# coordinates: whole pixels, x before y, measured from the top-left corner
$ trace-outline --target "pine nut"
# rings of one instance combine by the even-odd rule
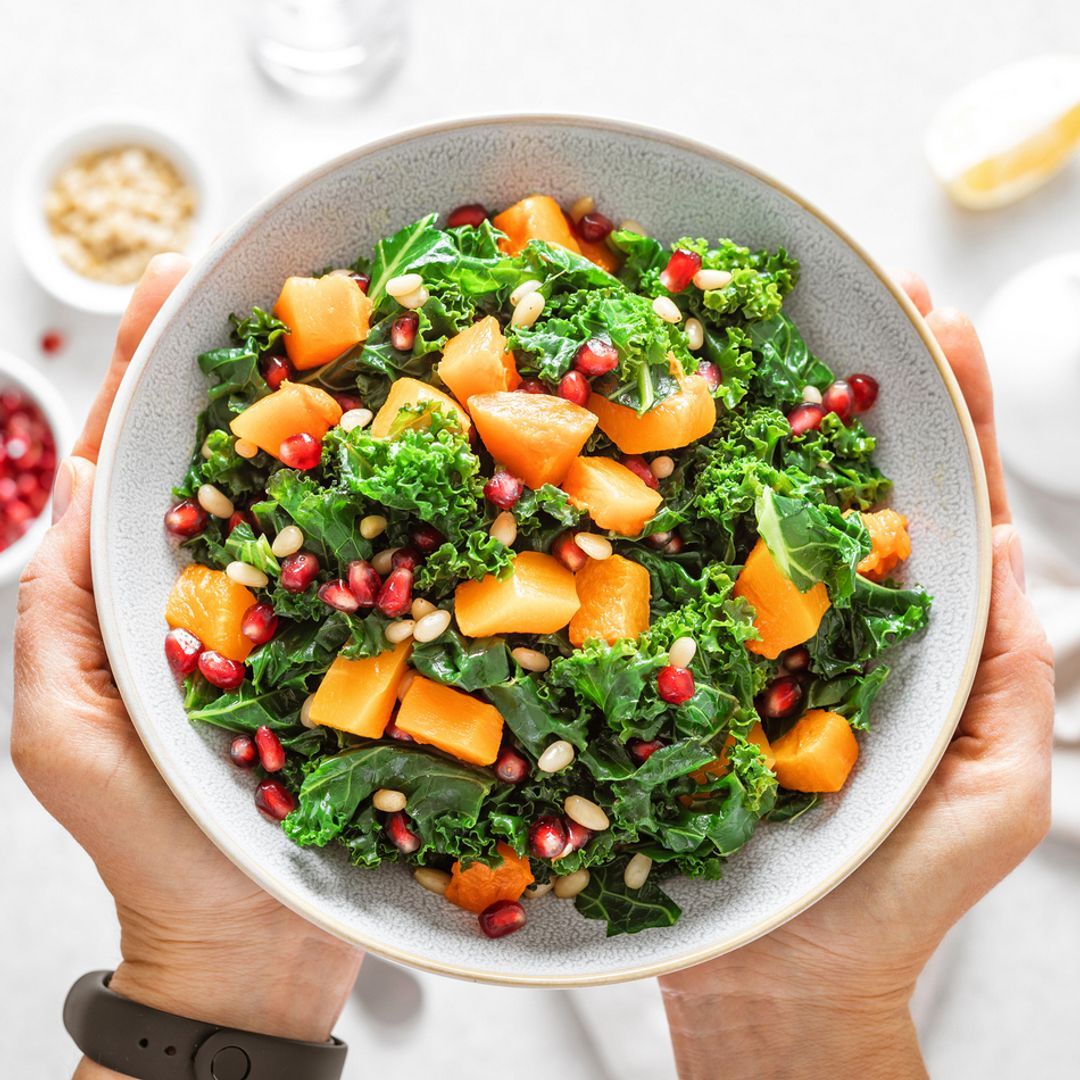
[[[265,588],[268,584],[269,580],[266,574],[257,568],[241,561],[232,561],[226,568],[226,574],[234,581],[249,588]]]
[[[672,299],[666,296],[659,296],[654,299],[652,304],[654,312],[664,321],[670,323],[675,324],[681,321],[682,317],[681,311]]]
[[[574,535],[574,542],[588,556],[598,561],[610,558],[613,553],[612,544],[607,538],[597,534],[582,532]]]
[[[234,512],[235,508],[233,502],[213,484],[202,484],[198,490],[197,499],[200,505],[211,515],[219,518],[228,519]]]
[[[565,799],[563,808],[567,817],[588,829],[597,832],[606,830],[610,824],[608,817],[602,808],[597,804],[588,799],[578,795],[570,795]]]
[[[414,870],[414,878],[419,885],[426,890],[439,895],[444,894],[451,880],[451,875],[441,870],[430,867],[419,867]]]
[[[544,772],[553,773],[560,771],[568,766],[573,762],[575,755],[575,750],[572,744],[565,740],[558,740],[548,745],[539,757],[537,764],[539,769]]]
[[[392,562],[394,554],[400,549],[397,548],[389,548],[375,554],[371,561],[372,566],[380,576],[385,577],[392,570]]]
[[[561,899],[570,899],[575,897],[587,887],[591,876],[587,869],[579,869],[573,873],[555,878],[553,884],[554,895]]]
[[[384,630],[384,635],[387,641],[393,644],[399,644],[407,640],[412,637],[415,625],[414,620],[409,619],[405,620],[399,620],[389,623]]]
[[[295,553],[302,548],[305,538],[303,533],[297,525],[287,525],[276,536],[271,546],[272,553],[279,559]]]
[[[430,296],[428,289],[422,285],[419,288],[401,296],[397,297],[398,303],[404,307],[411,310],[419,309],[426,303]]]
[[[650,462],[650,469],[656,479],[665,479],[671,476],[675,468],[675,462],[669,455],[659,455]]]
[[[356,429],[361,429],[367,426],[373,418],[373,413],[366,408],[350,409],[344,413],[339,422],[341,429],[346,432]]]
[[[684,327],[687,337],[688,348],[691,352],[695,352],[701,349],[704,343],[704,329],[702,324],[698,319],[691,317],[686,320]]]
[[[550,660],[545,654],[537,650],[522,646],[512,649],[510,655],[524,670],[532,672],[543,672],[548,670],[550,666]]]
[[[542,282],[536,279],[528,279],[517,286],[510,295],[509,299],[511,306],[516,308],[524,297],[534,292],[542,286]]]
[[[724,288],[732,281],[733,275],[729,271],[717,269],[700,269],[695,274],[692,280],[694,285],[702,291],[710,291]]]
[[[630,889],[640,889],[645,883],[652,869],[653,861],[650,857],[642,853],[636,853],[629,861],[624,870],[624,884]]]
[[[413,637],[415,641],[422,643],[433,641],[444,633],[450,625],[451,615],[449,611],[442,609],[437,609],[416,621],[413,632]]]
[[[299,714],[300,723],[306,728],[311,729],[319,726],[311,718],[311,710],[315,694],[310,694],[304,701],[301,706]]]
[[[209,444],[209,436],[203,442],[200,449],[200,454],[204,459],[208,460],[213,456],[213,452]]]
[[[513,545],[517,536],[517,529],[516,520],[510,511],[502,511],[495,518],[490,529],[490,535],[508,547]]]
[[[386,282],[385,289],[386,293],[392,297],[398,298],[413,292],[422,287],[424,283],[421,275],[417,273],[408,273],[393,277]]]
[[[543,883],[536,882],[526,887],[522,895],[527,899],[536,899],[553,890],[553,882],[547,882]]]
[[[808,384],[803,388],[802,395],[803,402],[821,404],[823,399],[822,393],[817,387]]]
[[[697,644],[693,637],[684,636],[675,640],[670,647],[668,655],[669,664],[675,667],[688,668],[696,655]]]
[[[243,438],[238,438],[234,444],[234,449],[238,456],[247,459],[252,459],[258,454],[259,448],[255,443]]]
[[[397,690],[396,695],[399,701],[403,699],[409,688],[412,684],[417,674],[416,670],[412,668],[407,668],[400,681]]]
[[[622,231],[627,231],[636,233],[642,236],[648,235],[643,225],[633,219],[626,219],[621,222],[619,228]]]
[[[393,789],[386,789],[382,788],[375,791],[372,797],[372,803],[375,809],[384,812],[393,813],[403,810],[407,804],[407,797],[403,792]]]
[[[438,609],[436,605],[425,599],[419,597],[413,600],[411,607],[411,614],[414,620],[418,620]]]
[[[545,307],[545,300],[542,293],[534,291],[525,295],[514,308],[511,318],[511,327],[529,327],[533,325]]]
[[[359,523],[359,532],[364,539],[372,540],[382,534],[387,529],[387,518],[381,515],[368,515],[361,519]]]
[[[595,201],[593,196],[585,195],[578,198],[572,205],[569,211],[569,216],[576,225],[584,215],[591,213],[595,210]]]

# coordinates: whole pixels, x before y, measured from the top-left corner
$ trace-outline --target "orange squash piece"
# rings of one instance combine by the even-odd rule
[[[387,437],[401,409],[407,406],[433,402],[459,419],[463,430],[467,433],[471,426],[468,413],[452,398],[442,391],[428,384],[412,378],[398,378],[392,385],[387,399],[376,415],[369,430],[372,436],[379,438]]]
[[[461,760],[480,766],[492,764],[498,755],[503,731],[503,718],[496,708],[465,693],[416,674],[402,700],[395,721],[396,726],[422,744],[429,744]]]
[[[312,723],[350,733],[360,737],[376,739],[381,737],[393,711],[399,686],[405,674],[411,650],[411,642],[402,642],[393,649],[365,659],[350,659],[338,656],[324,675],[312,699],[309,714]]]
[[[469,408],[481,439],[492,458],[534,490],[546,483],[559,484],[596,426],[596,417],[585,408],[556,396],[508,392],[473,395],[469,402]]]
[[[304,370],[320,366],[338,357],[367,337],[370,325],[371,302],[351,278],[343,275],[328,275],[320,278],[288,277],[273,308],[273,313],[290,328],[284,340],[286,352],[295,369]]]
[[[505,633],[554,633],[568,624],[580,606],[574,575],[552,556],[537,552],[522,552],[515,557],[512,574],[503,581],[490,574],[480,581],[464,581],[455,589],[455,614],[460,631],[468,637],[483,637]]]
[[[580,249],[580,253],[592,262],[608,272],[613,274],[617,273],[622,261],[621,255],[609,248],[604,241],[588,241],[580,237],[576,237],[577,242]]]
[[[494,217],[492,224],[506,235],[500,242],[500,248],[506,255],[517,255],[533,238],[562,246],[576,253],[580,253],[580,247],[559,205],[548,195],[531,195],[521,200]]]
[[[733,592],[735,596],[744,597],[755,609],[754,623],[760,638],[746,642],[748,650],[774,660],[782,652],[806,641],[814,635],[830,603],[826,588],[820,581],[804,593],[781,572],[763,540],[759,539],[746,561],[736,580]]]
[[[816,709],[804,714],[789,731],[772,743],[776,775],[781,786],[790,790],[811,793],[840,791],[859,755],[858,742],[847,720],[838,713]]]
[[[303,384],[284,381],[277,390],[257,401],[231,420],[230,429],[235,436],[250,441],[274,457],[278,457],[282,442],[293,434],[306,433],[321,441],[330,427],[337,424],[342,414],[341,408],[331,395],[319,388]]]
[[[569,623],[569,639],[574,646],[580,646],[587,640],[599,639],[611,644],[622,638],[636,638],[649,627],[650,579],[648,571],[638,563],[618,555],[613,555],[603,560],[590,559],[575,576],[577,593],[581,606]]]
[[[256,601],[255,595],[247,588],[234,581],[223,572],[193,563],[184,569],[171,590],[166,607],[166,619],[170,627],[185,629],[199,639],[206,648],[214,650],[234,661],[244,661],[254,645],[240,630],[244,614]]]
[[[643,480],[625,466],[610,457],[582,457],[575,458],[561,486],[575,506],[586,511],[599,528],[629,536],[639,535],[648,520],[654,516],[663,499],[659,492],[647,486]]]
[[[600,429],[626,454],[639,454],[683,447],[710,434],[716,422],[716,406],[705,379],[695,374],[682,378],[680,390],[667,398],[654,408],[639,416],[634,409],[614,403],[596,393],[591,396],[586,406],[597,415]]]
[[[883,580],[900,562],[908,558],[911,552],[911,543],[907,528],[907,518],[892,509],[883,509],[872,513],[861,513],[861,518],[869,533],[872,545],[871,552],[857,566],[858,572],[875,581]]]
[[[498,842],[496,850],[502,857],[502,863],[494,868],[475,861],[466,869],[462,869],[461,862],[456,860],[451,869],[451,880],[444,894],[446,899],[464,909],[478,914],[491,904],[499,900],[518,900],[524,891],[534,880],[528,858],[519,857],[506,843]]]
[[[719,756],[708,764],[689,774],[698,784],[704,784],[712,777],[721,777],[727,773],[730,766],[729,751],[736,741],[733,735],[729,735],[724,743]],[[761,750],[767,768],[773,769],[775,764],[775,756],[769,741],[760,722],[755,722],[747,733],[747,739]],[[693,800],[708,797],[708,792],[682,798],[684,805],[690,805]]]
[[[496,318],[488,316],[449,339],[443,350],[443,357],[437,367],[439,376],[457,400],[468,410],[468,400],[472,395],[515,390],[521,381],[512,352],[507,352],[505,339]]]

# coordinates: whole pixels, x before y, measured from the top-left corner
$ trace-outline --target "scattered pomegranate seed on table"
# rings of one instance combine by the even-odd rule
[[[668,665],[661,669],[658,674],[657,681],[658,693],[662,700],[670,704],[679,705],[690,699],[695,694],[695,683],[692,673],[687,669]]]
[[[523,379],[517,388],[517,392],[532,394],[548,394],[548,390],[544,383],[538,379],[532,377]]]
[[[390,842],[404,854],[414,853],[420,847],[420,839],[409,827],[409,821],[404,811],[398,811],[389,814],[386,819],[384,830]]]
[[[252,768],[258,759],[258,752],[255,742],[248,734],[236,734],[231,742],[229,749],[229,757],[233,764],[242,769]]]
[[[780,719],[793,715],[800,705],[803,697],[803,690],[798,680],[790,676],[784,676],[774,680],[765,687],[758,700],[758,711],[764,716],[771,719]]]
[[[410,608],[412,601],[413,571],[404,566],[392,570],[383,583],[376,599],[375,605],[382,614],[389,618],[398,618]]]
[[[575,354],[574,363],[575,369],[588,378],[592,378],[604,375],[616,368],[619,362],[619,354],[616,348],[609,342],[601,338],[593,338],[589,339],[580,346]]]
[[[654,490],[659,488],[659,483],[657,478],[653,473],[648,463],[641,455],[624,455],[621,459],[621,463],[638,477],[649,487]]]
[[[659,276],[660,283],[671,293],[680,293],[690,284],[694,276],[701,267],[701,258],[697,253],[683,249],[676,249],[671,255],[665,268]]]
[[[854,394],[849,384],[843,380],[835,380],[822,394],[822,406],[827,413],[835,413],[842,422],[846,422],[854,414],[855,399]]]
[[[207,681],[221,689],[228,690],[235,689],[243,682],[245,675],[245,669],[242,663],[227,658],[217,651],[208,649],[199,654],[198,661],[198,667],[200,672]]]
[[[49,330],[42,334],[40,340],[40,346],[43,353],[50,356],[58,353],[66,346],[66,339],[60,331],[54,330]]]
[[[568,843],[566,828],[563,819],[553,816],[543,816],[536,819],[530,827],[528,834],[528,845],[530,853],[536,858],[554,859],[562,854]]]
[[[879,385],[876,379],[866,374],[852,374],[847,381],[853,393],[856,413],[860,413],[870,410],[875,404],[879,391]]]
[[[575,573],[584,567],[588,559],[586,553],[576,544],[574,531],[568,531],[559,535],[552,544],[551,553],[563,566]]]
[[[511,747],[503,747],[499,752],[494,767],[495,775],[505,783],[516,784],[521,782],[529,776],[529,763],[524,757]]]
[[[296,593],[306,591],[318,575],[320,568],[319,561],[314,554],[304,551],[300,551],[284,558],[281,562],[280,584],[287,592]]]
[[[594,211],[584,214],[577,223],[577,231],[582,238],[589,242],[598,242],[604,240],[614,230],[614,224],[608,217],[598,212]]]
[[[414,345],[419,323],[419,316],[414,312],[410,311],[400,316],[392,323],[390,333],[391,344],[397,351],[406,352],[411,352]]]
[[[279,448],[278,456],[284,465],[303,471],[308,471],[316,467],[321,463],[322,453],[322,443],[306,432],[302,432],[290,436],[283,440]]]
[[[633,738],[627,741],[627,749],[631,757],[639,764],[643,764],[654,753],[665,745],[659,740],[644,740],[637,738]]]
[[[199,656],[203,649],[201,641],[188,631],[182,628],[174,628],[165,635],[165,655],[170,667],[177,676],[182,677],[191,674],[197,667]]]
[[[447,225],[450,229],[465,226],[471,226],[476,227],[482,224],[488,217],[488,212],[482,204],[474,203],[460,206],[451,211],[447,218]]]
[[[293,377],[295,371],[287,358],[279,355],[274,355],[265,359],[262,363],[262,373],[264,379],[272,390],[277,390],[282,382]]]
[[[584,406],[588,400],[591,392],[588,381],[580,371],[572,370],[563,375],[558,387],[558,396],[578,405]]]
[[[822,405],[811,402],[804,402],[793,409],[786,415],[791,431],[792,436],[798,436],[818,429],[826,413]]]
[[[483,493],[487,500],[501,509],[507,510],[513,507],[521,497],[524,489],[524,484],[520,479],[505,471],[501,470],[494,473],[484,486]]]
[[[360,603],[346,581],[338,579],[321,585],[317,594],[320,600],[330,608],[347,613],[359,611]]]
[[[295,797],[281,781],[273,778],[267,778],[260,781],[255,790],[255,804],[259,811],[271,820],[278,822],[283,821],[296,807],[297,803]]]
[[[22,536],[47,503],[54,479],[56,459],[55,439],[43,413],[34,401],[14,387],[0,392],[0,550],[7,548]]]
[[[255,735],[255,741],[261,766],[266,772],[276,772],[281,770],[285,763],[285,752],[277,735],[267,725],[262,725],[257,728]]]
[[[527,920],[525,909],[519,901],[504,899],[495,902],[483,910],[478,917],[479,926],[486,936],[493,939],[501,938],[524,927]]]
[[[279,622],[278,617],[269,603],[263,602],[257,602],[244,613],[241,623],[241,633],[256,645],[261,645],[271,640],[276,632]]]

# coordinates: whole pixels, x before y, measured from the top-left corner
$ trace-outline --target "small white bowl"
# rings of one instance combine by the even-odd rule
[[[196,194],[196,206],[186,253],[199,254],[207,248],[220,224],[213,174],[194,147],[148,118],[96,115],[45,136],[28,154],[17,177],[13,202],[13,224],[16,246],[28,271],[44,289],[63,302],[85,311],[102,314],[119,314],[126,308],[135,283],[120,285],[96,281],[75,271],[62,260],[44,213],[44,198],[55,177],[65,166],[83,154],[125,145],[143,146],[166,157]]]
[[[11,387],[19,389],[39,406],[51,429],[56,446],[57,462],[70,451],[73,441],[73,431],[71,417],[63,398],[47,378],[25,361],[0,349],[0,392]],[[51,504],[46,504],[21,538],[0,552],[0,586],[8,585],[15,580],[39,544],[51,518]]]

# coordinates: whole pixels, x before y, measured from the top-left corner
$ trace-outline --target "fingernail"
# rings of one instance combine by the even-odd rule
[[[63,516],[70,504],[74,490],[75,478],[75,472],[70,459],[64,458],[59,465],[54,483],[52,495],[52,520],[53,524],[57,523]]]
[[[1009,541],[1008,553],[1011,568],[1014,577],[1022,591],[1026,591],[1026,581],[1023,552],[1019,533],[1014,531]]]

